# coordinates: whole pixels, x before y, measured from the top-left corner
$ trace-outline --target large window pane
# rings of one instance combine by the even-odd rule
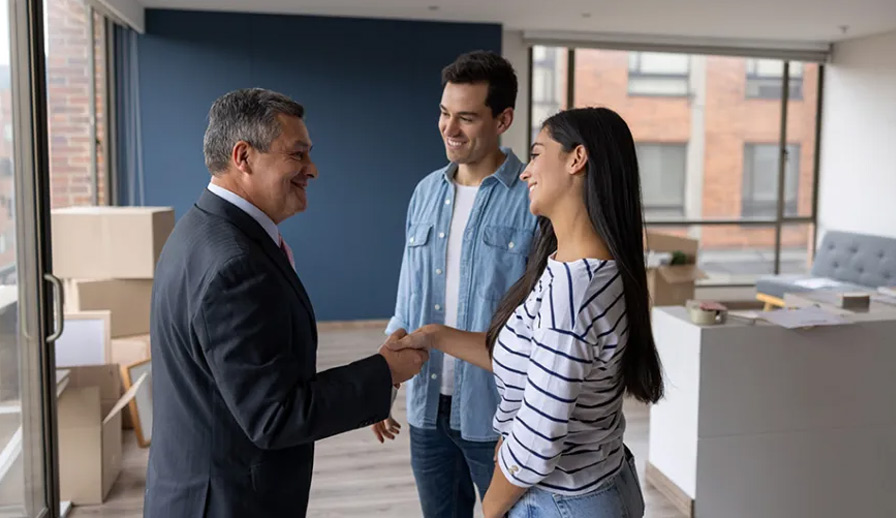
[[[782,227],[781,256],[781,273],[788,274],[806,274],[811,270],[814,253],[815,224],[800,223],[798,224],[787,224]]]
[[[47,23],[47,67],[51,193],[51,205],[55,208],[104,202],[104,175],[97,181],[96,169],[103,153],[96,150],[103,142],[102,134],[95,134],[97,122],[102,120],[102,96],[105,80],[105,65],[102,51],[93,41],[102,34],[103,24],[97,20],[91,32],[91,21],[102,19],[93,15],[84,0],[45,0]]]
[[[791,96],[787,110],[788,115],[787,138],[789,142],[799,143],[798,174],[798,185],[795,215],[803,217],[813,216],[813,202],[816,186],[814,177],[816,161],[815,149],[816,145],[817,110],[818,96],[818,87],[820,68],[818,64],[812,63],[800,63],[790,62],[791,74],[796,64],[800,66],[802,77],[802,96],[798,98]]]
[[[531,118],[532,122],[531,134],[533,140],[539,131],[544,120],[567,106],[567,72],[568,52],[567,48],[536,46],[532,48],[532,80],[531,84],[532,106]]]
[[[766,59],[748,59],[746,63],[746,94],[747,98],[776,100],[782,97],[784,62],[780,60]],[[791,99],[803,99],[803,64],[798,62],[792,62],[790,66],[790,88],[789,95]]]
[[[766,144],[746,143],[744,151],[742,198],[742,214],[744,218],[777,218],[779,162],[780,148],[778,144]],[[784,216],[796,216],[799,185],[799,163],[801,154],[799,144],[787,145],[785,157],[785,177]]]
[[[645,215],[647,219],[661,219],[682,218],[684,213],[686,166],[687,143],[659,143],[637,142],[636,147],[642,186],[642,196]]]
[[[18,518],[47,515],[46,477],[50,476],[45,465],[45,435],[50,432],[43,428],[40,353],[44,344],[35,337],[40,313],[36,298],[40,268],[36,256],[35,203],[39,196],[35,183],[35,172],[27,161],[18,160],[17,150],[27,153],[33,150],[31,136],[22,133],[26,120],[18,118],[30,117],[30,109],[12,110],[15,102],[21,109],[28,94],[17,88],[14,97],[13,84],[21,85],[23,77],[34,72],[22,66],[28,51],[27,27],[23,23],[24,2],[13,6],[8,0],[0,0],[0,155],[0,517]]]
[[[679,54],[648,52],[628,52],[628,93],[632,95],[661,96],[683,96],[688,95],[690,63],[690,57],[685,54]]]

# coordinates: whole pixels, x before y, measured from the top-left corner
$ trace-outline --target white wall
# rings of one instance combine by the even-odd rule
[[[819,238],[826,229],[841,230],[896,237],[896,31],[882,35],[835,44],[832,61],[827,67],[824,89],[820,162],[819,209]]]
[[[524,43],[522,31],[514,31],[504,30],[502,41],[502,54],[514,67],[518,81],[518,93],[516,101],[515,116],[513,124],[502,137],[501,141],[502,145],[511,147],[520,160],[526,163],[528,154],[527,143],[527,134],[529,95],[528,46]]]
[[[137,0],[89,0],[95,7],[123,23],[129,26],[141,34],[145,32],[145,15],[143,5]]]

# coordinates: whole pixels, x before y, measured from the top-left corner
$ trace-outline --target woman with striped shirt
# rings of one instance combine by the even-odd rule
[[[646,402],[656,402],[663,394],[660,367],[650,325],[642,232],[643,226],[638,168],[633,139],[625,121],[614,112],[603,107],[562,111],[547,120],[532,147],[530,163],[520,178],[529,184],[531,212],[539,217],[539,234],[531,253],[526,273],[505,296],[487,333],[471,333],[437,325],[425,326],[402,341],[397,347],[435,348],[494,372],[501,401],[493,425],[503,438],[497,447],[495,476],[482,504],[485,517],[642,517],[644,503],[631,454],[623,443],[625,422],[622,411],[624,393]]]

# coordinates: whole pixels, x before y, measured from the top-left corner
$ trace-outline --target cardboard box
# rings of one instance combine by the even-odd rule
[[[111,340],[111,363],[117,364],[122,367],[136,363],[150,358],[150,338],[148,334],[134,336],[124,337]]]
[[[118,365],[101,365],[70,368],[68,385],[58,398],[57,409],[58,416],[60,497],[77,505],[102,504],[121,471],[122,449],[121,412],[134,396],[142,381],[138,381],[127,393],[119,398],[121,383]]]
[[[675,265],[664,265],[647,269],[648,288],[650,293],[653,306],[672,306],[683,305],[690,299],[694,299],[695,287],[695,281],[706,277],[705,273],[696,266],[699,240],[654,232],[646,232],[646,237],[645,249],[656,252],[681,252],[686,258],[685,264]]]
[[[173,229],[175,221],[173,208],[163,207],[100,207],[92,206],[57,209],[51,211],[52,227],[53,273],[59,278],[106,279],[151,279],[163,245]]]
[[[75,312],[102,310],[109,310],[111,314],[110,326],[110,337],[115,338],[149,334],[151,298],[153,281],[149,279],[109,279],[107,280],[66,280],[65,285],[65,297],[66,311]]]

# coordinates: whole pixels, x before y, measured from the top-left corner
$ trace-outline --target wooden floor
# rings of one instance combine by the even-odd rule
[[[366,517],[417,518],[421,516],[415,485],[409,462],[409,446],[405,414],[405,398],[399,393],[394,414],[405,428],[397,440],[380,446],[368,429],[359,430],[322,441],[318,443],[310,506],[308,516],[314,518],[357,518]],[[77,518],[96,517],[141,518],[148,450],[137,447],[134,435],[131,431],[124,434],[123,470],[104,506],[76,507],[70,516]],[[384,337],[379,329],[354,329],[321,332],[318,366],[323,369],[346,363],[376,351]],[[647,451],[649,421],[647,407],[633,402],[627,402],[625,408],[627,423],[626,442],[636,456],[642,483]],[[664,497],[648,485],[645,490],[648,518],[684,518]]]

